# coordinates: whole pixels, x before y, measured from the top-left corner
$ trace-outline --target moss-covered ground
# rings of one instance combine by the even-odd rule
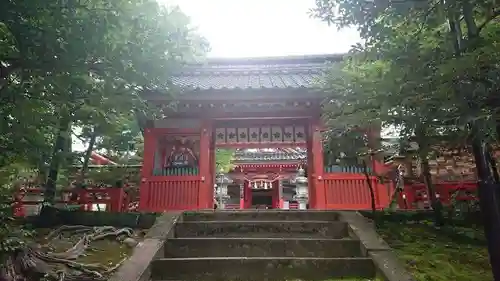
[[[422,222],[411,224],[407,224],[392,222],[385,222],[379,227],[378,232],[384,239],[396,252],[417,281],[467,281],[492,280],[491,270],[488,258],[486,243],[482,230],[475,227],[445,227],[437,229],[428,223]]]

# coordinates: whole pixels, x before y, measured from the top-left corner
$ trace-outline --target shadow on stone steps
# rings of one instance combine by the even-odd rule
[[[212,211],[190,212],[185,212],[182,217],[183,221],[302,221],[300,222],[309,221],[336,221],[340,218],[338,212],[326,211],[297,211],[291,210],[287,211],[277,210],[262,210],[258,211],[254,210],[244,210],[240,211]]]
[[[230,281],[234,280],[243,281],[268,281],[295,280],[299,279],[306,280],[326,280],[341,277],[345,278],[347,277],[370,278],[375,276],[375,268],[371,258],[277,258],[273,257],[261,258],[250,258],[234,257],[232,258],[164,258],[153,261],[152,266],[152,274],[153,280],[186,280],[209,281]]]
[[[281,238],[174,238],[167,240],[165,247],[165,257],[183,258],[202,257],[265,257],[269,256],[274,257],[316,257],[321,258],[362,257],[361,245],[359,240],[345,239],[303,239],[289,238],[285,239]]]
[[[215,221],[211,222],[185,222],[177,223],[175,227],[175,237],[228,237],[269,238],[281,237],[284,238],[325,238],[336,239],[348,237],[349,234],[347,224],[343,222],[335,222],[321,221],[315,222],[311,221],[303,222],[277,221],[246,221],[242,222],[234,221],[229,222],[221,221]]]

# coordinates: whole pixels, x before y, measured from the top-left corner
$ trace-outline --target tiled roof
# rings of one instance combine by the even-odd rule
[[[276,89],[299,88],[308,88],[313,87],[316,82],[329,68],[332,62],[340,61],[341,55],[323,55],[321,56],[283,57],[275,58],[224,59],[216,59],[208,60],[206,64],[189,65],[173,76],[172,80],[175,85],[187,90],[234,89]]]
[[[307,159],[307,150],[300,148],[278,148],[274,149],[240,149],[236,151],[233,162],[235,163],[250,162],[260,162],[283,161],[298,161]]]

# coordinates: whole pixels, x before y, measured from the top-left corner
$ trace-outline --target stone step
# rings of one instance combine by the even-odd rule
[[[347,239],[307,239],[259,238],[173,238],[167,240],[165,247],[165,257],[181,258],[204,257],[264,257],[268,256],[291,257],[317,257],[321,258],[340,257],[362,257],[361,245],[359,240]]]
[[[268,281],[295,280],[299,279],[306,280],[326,280],[334,278],[354,277],[361,278],[373,278],[376,272],[374,264],[370,258],[294,258],[272,257],[249,258],[243,257],[233,257],[229,258],[164,258],[153,261],[151,268],[152,280],[177,280],[220,281],[253,281],[258,280],[263,281],[270,280]]]
[[[321,221],[337,221],[339,216],[337,212],[331,211],[313,211],[309,210],[305,211],[293,210],[289,210],[285,211],[281,210],[258,210],[224,211],[219,211],[184,212],[183,216],[183,221],[306,221],[310,220]]]
[[[298,222],[290,221],[205,221],[203,222],[181,222],[176,224],[175,229],[175,237],[179,238],[190,237],[234,237],[265,238],[273,238],[277,237],[288,238],[319,238],[338,239],[348,237],[348,228],[347,223],[343,222],[317,221]]]

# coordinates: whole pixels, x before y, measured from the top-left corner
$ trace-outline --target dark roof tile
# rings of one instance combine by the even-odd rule
[[[209,61],[205,64],[193,65],[189,65],[185,67],[172,78],[174,84],[185,89],[203,90],[218,89],[266,89],[307,88],[314,87],[315,83],[331,66],[330,62],[339,60],[339,56],[324,56],[322,61],[320,56],[313,56],[311,57],[299,57],[256,59],[235,59],[233,64],[230,59]]]

